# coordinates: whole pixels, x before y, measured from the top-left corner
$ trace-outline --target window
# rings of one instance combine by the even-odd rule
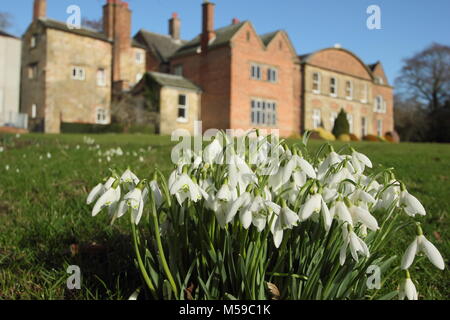
[[[28,70],[28,78],[31,79],[36,79],[38,74],[38,64],[36,63],[29,65]]]
[[[386,103],[383,98],[382,96],[377,96],[375,99],[375,103],[374,110],[375,112],[384,113],[386,112]]]
[[[96,123],[99,124],[108,124],[108,119],[107,112],[104,108],[100,107],[99,106],[96,110]]]
[[[248,30],[246,34],[247,42],[250,42],[251,36],[250,32]]]
[[[353,133],[353,115],[349,114],[347,114],[347,118],[349,125],[349,132],[352,133]]]
[[[82,81],[85,80],[85,72],[84,68],[80,67],[73,67],[72,70],[72,79],[74,80],[78,80]]]
[[[139,51],[137,51],[135,56],[136,60],[136,63],[139,64],[143,64],[144,62],[144,53]]]
[[[330,78],[330,95],[334,97],[338,96],[337,95],[338,90],[337,87],[337,79],[335,77],[331,77],[333,78]]]
[[[177,65],[175,65],[173,69],[173,73],[174,75],[183,76],[183,65],[179,64]]]
[[[346,98],[350,100],[353,98],[353,83],[351,81],[347,81],[346,84]]]
[[[256,100],[256,99],[251,101],[251,121],[252,125],[256,125],[275,126],[277,123],[277,105],[274,101]]]
[[[267,77],[268,81],[274,83],[278,81],[278,70],[274,68],[268,68]]]
[[[316,72],[313,73],[313,78],[312,89],[313,93],[320,93],[321,81],[321,77],[320,73]]]
[[[31,110],[31,118],[34,119],[37,117],[37,108],[36,104],[33,104]]]
[[[315,109],[314,108],[312,117],[313,123],[313,129],[317,129],[317,128],[321,127],[321,111],[319,109]]]
[[[366,117],[362,117],[361,120],[361,136],[363,137],[367,135],[368,134],[367,125],[367,119]]]
[[[0,118],[4,110],[4,99],[3,90],[4,89],[0,88]]]
[[[383,134],[383,121],[380,119],[378,119],[377,122],[377,135],[381,137]]]
[[[138,73],[137,75],[136,73],[136,83],[137,83],[142,79],[143,75],[142,73]]]
[[[106,74],[105,69],[101,68],[97,70],[97,85],[100,86],[106,86]]]
[[[188,120],[187,100],[187,96],[184,94],[179,94],[178,99],[178,110],[177,121],[180,122],[187,122]]]
[[[330,129],[331,127],[330,131],[332,131],[333,130],[335,121],[337,117],[337,112],[332,112],[330,116]]]
[[[384,83],[384,81],[382,77],[376,76],[375,79],[375,83],[383,85]]]
[[[261,80],[262,78],[261,67],[259,65],[253,64],[252,63],[251,70],[251,77],[252,79]]]
[[[37,45],[37,41],[38,37],[35,33],[30,39],[30,48],[32,49],[36,47]]]
[[[362,103],[366,103],[368,100],[368,87],[367,83],[364,83],[362,87],[362,94],[361,101]]]

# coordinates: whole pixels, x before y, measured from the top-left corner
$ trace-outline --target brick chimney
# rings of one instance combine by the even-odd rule
[[[172,16],[172,17],[169,21],[169,33],[171,37],[175,40],[180,40],[181,28],[181,22],[179,18],[177,13],[173,13]]]
[[[232,21],[232,25],[236,25],[240,23],[240,20],[237,18],[233,18]]]
[[[128,3],[122,0],[107,0],[107,2],[103,8],[103,29],[105,34],[110,40],[114,42],[113,49],[113,81],[117,81],[122,80],[120,71],[121,57],[126,55],[131,45],[131,11],[129,8]]]
[[[46,9],[47,5],[46,0],[34,0],[33,17],[33,21],[37,20],[40,18],[45,18],[46,16]]]
[[[208,47],[209,42],[215,37],[214,26],[214,14],[215,4],[206,0],[205,0],[202,6],[203,8],[202,32],[201,39],[201,45],[202,53],[206,54]]]

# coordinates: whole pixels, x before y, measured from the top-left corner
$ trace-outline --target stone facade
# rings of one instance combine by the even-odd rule
[[[0,31],[0,126],[7,124],[15,124],[15,119],[18,115],[19,111],[20,85],[21,46],[21,41],[15,37]]]
[[[333,129],[335,119],[340,110],[344,109],[348,115],[351,133],[360,138],[368,134],[381,135],[394,130],[393,121],[393,90],[388,84],[380,62],[375,66],[378,77],[383,78],[382,82],[378,82],[376,74],[356,56],[348,50],[337,48],[328,48],[303,57],[302,72],[304,85],[302,90],[303,114],[303,123],[302,128],[306,131],[320,126],[329,131]]]
[[[168,87],[162,87],[160,91],[160,134],[167,135],[171,135],[175,130],[180,129],[185,130],[192,135],[194,134],[194,122],[200,120],[200,112],[201,96],[199,92],[182,88]],[[180,94],[186,96],[187,108],[187,115],[186,119],[178,119],[178,108],[179,96]]]

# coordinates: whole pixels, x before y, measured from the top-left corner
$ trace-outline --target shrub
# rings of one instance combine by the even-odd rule
[[[387,132],[385,135],[385,139],[390,142],[395,143],[399,143],[400,141],[400,137],[396,131],[392,131],[394,132]]]
[[[336,139],[336,137],[330,132],[322,128],[318,128],[313,131],[313,136],[315,132],[318,136],[320,140],[333,141],[337,140]]]
[[[351,140],[351,138],[349,134],[341,134],[338,138],[339,141],[346,142],[350,142]]]
[[[378,137],[379,136],[372,135],[371,134],[364,136],[363,139],[365,141],[375,142],[379,142],[380,141]]]
[[[351,133],[350,132],[350,137],[351,141],[359,141],[359,139],[355,134]]]
[[[335,121],[334,126],[332,132],[335,137],[338,137],[342,134],[348,134],[350,133],[349,124],[346,113],[342,108]]]

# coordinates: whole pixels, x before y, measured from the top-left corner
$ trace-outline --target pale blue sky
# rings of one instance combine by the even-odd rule
[[[258,33],[264,33],[279,29],[283,29],[287,31],[298,53],[302,54],[332,46],[337,43],[357,54],[365,62],[369,64],[381,59],[391,84],[402,66],[402,59],[411,55],[433,42],[437,42],[450,45],[450,0],[347,0],[343,1],[329,0],[216,0],[216,27],[221,27],[229,24],[234,16],[242,20],[250,20],[254,25]],[[128,0],[133,11],[133,34],[141,28],[160,33],[168,33],[167,21],[172,12],[178,12],[182,20],[182,39],[191,39],[201,31],[201,0]],[[107,0],[48,0],[48,17],[55,19],[65,21],[67,17],[66,8],[72,4],[80,5],[83,17],[98,18],[102,13],[102,6]],[[22,35],[31,21],[33,0],[1,0],[0,11],[9,12],[13,17],[14,26],[8,31],[16,35]],[[367,15],[366,10],[372,3],[381,7],[382,30],[368,30],[366,26]]]

